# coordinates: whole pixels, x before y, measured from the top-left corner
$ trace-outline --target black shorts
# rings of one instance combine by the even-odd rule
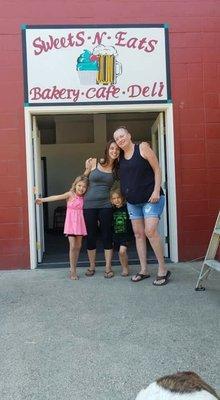
[[[113,242],[113,246],[115,250],[119,251],[120,247],[121,246],[128,247],[128,240],[114,240]]]

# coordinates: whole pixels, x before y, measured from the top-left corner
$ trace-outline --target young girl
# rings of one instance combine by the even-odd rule
[[[50,202],[62,200],[67,200],[67,208],[64,229],[64,234],[68,236],[69,242],[69,249],[70,271],[70,279],[75,280],[79,279],[76,273],[76,267],[82,242],[82,237],[87,235],[87,233],[83,213],[83,197],[88,187],[88,178],[84,176],[78,176],[74,181],[70,190],[60,195],[56,195],[43,198],[36,198],[36,204],[41,205],[45,202]]]
[[[125,203],[125,201],[119,189],[114,189],[111,191],[110,198],[111,202],[114,207],[113,210],[113,238],[114,246],[118,251],[119,259],[122,267],[122,271],[121,276],[126,277],[129,275],[128,259],[127,250],[128,243],[131,238],[131,233],[132,231],[131,224]]]

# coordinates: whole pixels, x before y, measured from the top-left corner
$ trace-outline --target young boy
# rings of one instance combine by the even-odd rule
[[[113,238],[114,246],[118,251],[119,259],[122,267],[122,271],[121,276],[126,277],[129,275],[128,259],[127,250],[128,243],[131,238],[131,234],[132,230],[126,205],[125,206],[125,201],[119,189],[115,189],[111,191],[110,198],[112,205],[114,206],[113,211]]]

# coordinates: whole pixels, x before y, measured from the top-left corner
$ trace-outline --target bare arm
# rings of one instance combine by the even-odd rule
[[[85,176],[89,176],[90,172],[95,168],[97,160],[96,162],[96,158],[90,158],[86,160],[85,165],[85,170],[83,174]]]
[[[43,198],[38,198],[35,200],[36,204],[41,205],[46,202],[52,202],[62,200],[66,200],[73,194],[69,191],[59,195],[55,195]]]
[[[140,150],[141,156],[147,160],[151,166],[154,172],[155,183],[153,192],[150,198],[149,197],[149,202],[155,203],[159,200],[160,196],[161,178],[162,180],[161,171],[158,160],[155,153],[154,152],[146,142],[142,142],[140,146]]]

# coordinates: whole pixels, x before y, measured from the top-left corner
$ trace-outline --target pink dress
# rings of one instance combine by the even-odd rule
[[[69,235],[78,235],[83,236],[87,235],[87,234],[83,213],[83,197],[81,196],[74,195],[74,196],[70,198],[67,202],[67,208],[65,221],[64,230],[64,234]]]

